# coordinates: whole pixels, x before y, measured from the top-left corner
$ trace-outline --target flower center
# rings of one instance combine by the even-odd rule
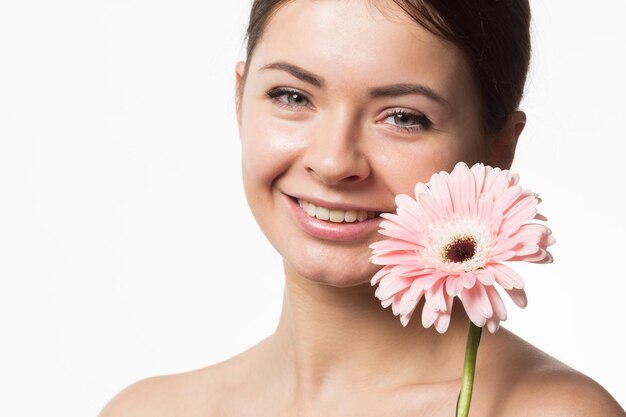
[[[459,235],[461,236],[456,236],[443,248],[442,257],[445,263],[461,263],[472,258],[475,254],[477,243],[473,236],[467,235]]]

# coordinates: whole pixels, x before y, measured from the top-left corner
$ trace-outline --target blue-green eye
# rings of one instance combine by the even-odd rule
[[[286,108],[305,107],[310,103],[309,99],[303,94],[296,90],[284,88],[276,88],[271,90],[266,93],[271,99],[281,106]]]
[[[409,112],[404,109],[397,109],[386,114],[384,121],[391,119],[390,125],[397,129],[409,132],[414,132],[428,129],[432,126],[432,122],[424,115],[420,113]]]

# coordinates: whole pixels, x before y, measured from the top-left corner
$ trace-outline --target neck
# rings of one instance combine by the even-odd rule
[[[457,299],[454,305],[450,326],[445,334],[438,334],[434,328],[424,329],[421,323],[422,300],[406,328],[402,326],[398,317],[394,316],[390,307],[384,309],[374,295],[375,288],[367,282],[357,286],[341,288],[309,280],[300,276],[285,266],[286,282],[281,317],[276,330],[271,339],[279,354],[278,364],[288,378],[292,379],[303,395],[310,397],[333,391],[336,387],[375,385],[379,388],[420,383],[433,383],[456,380],[461,376],[469,320]]]

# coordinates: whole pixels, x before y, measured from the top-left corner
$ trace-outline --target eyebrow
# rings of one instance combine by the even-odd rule
[[[398,83],[390,85],[375,87],[369,90],[369,95],[371,98],[394,97],[413,94],[417,94],[425,96],[432,100],[444,105],[448,103],[443,97],[430,88],[424,85],[407,83]],[[297,78],[316,87],[323,89],[326,84],[325,80],[321,77],[296,65],[283,61],[278,61],[263,66],[258,71],[273,69],[285,71]]]

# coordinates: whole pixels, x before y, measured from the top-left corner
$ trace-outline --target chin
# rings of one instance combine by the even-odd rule
[[[345,256],[345,250],[340,249],[326,248],[320,251],[309,247],[309,250],[301,250],[296,254],[284,253],[283,258],[286,273],[318,283],[343,288],[358,286],[370,286],[370,279],[380,268],[380,266],[369,263],[369,252],[352,256]]]

